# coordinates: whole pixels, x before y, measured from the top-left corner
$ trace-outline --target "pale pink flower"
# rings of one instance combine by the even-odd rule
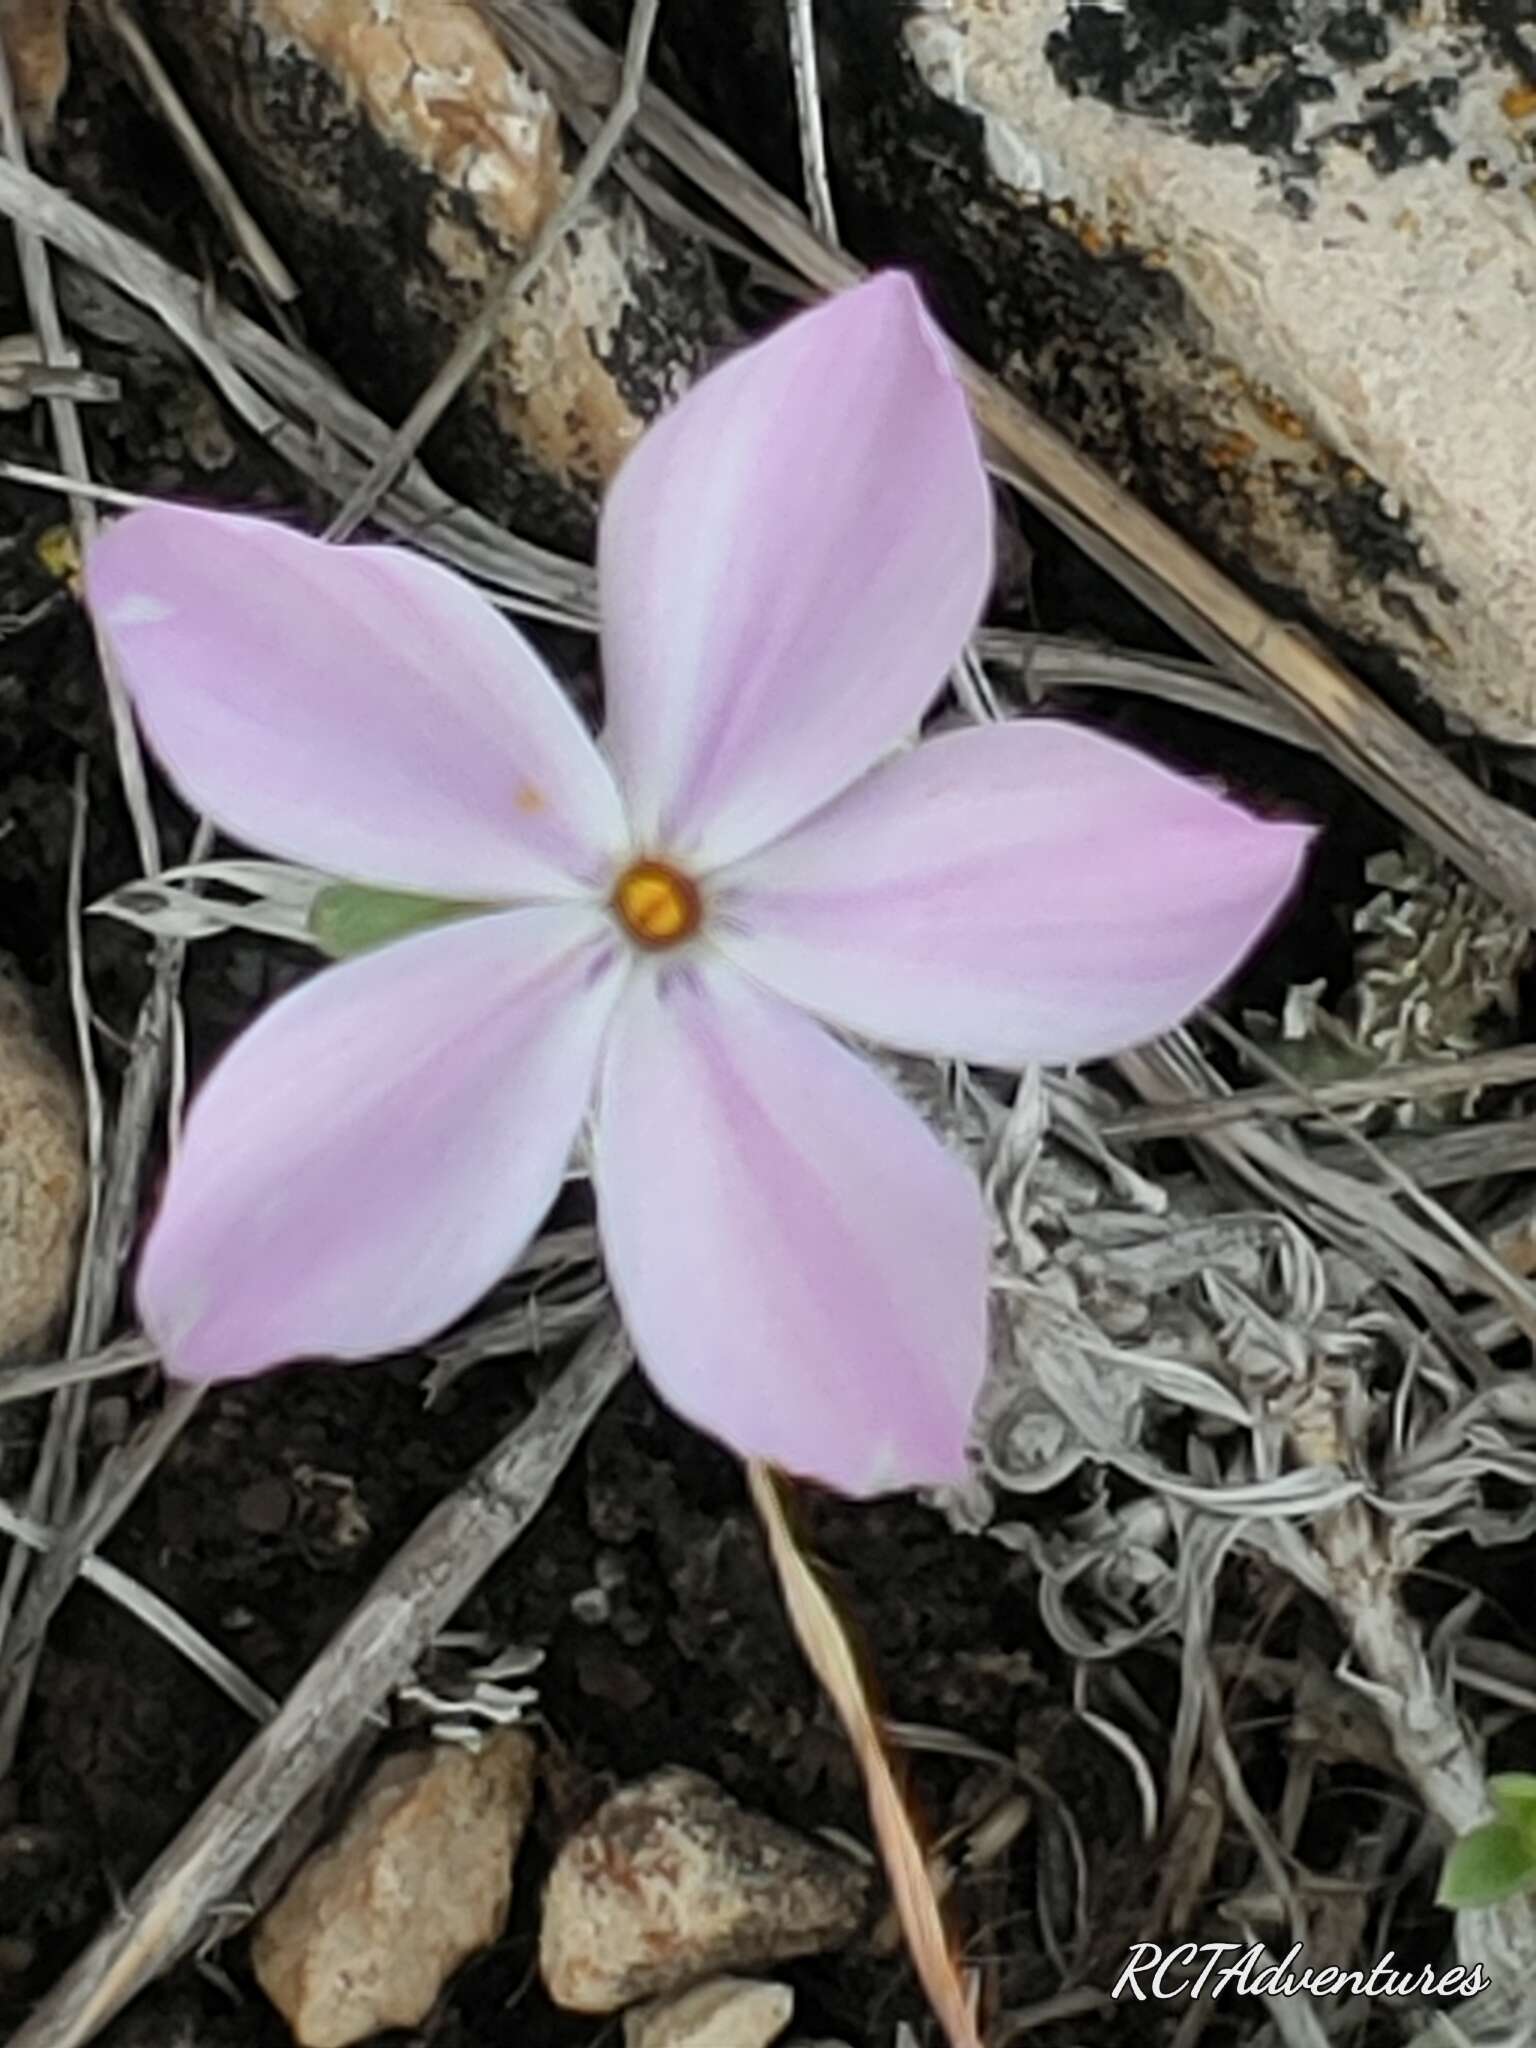
[[[794,319],[708,376],[639,441],[606,499],[598,551],[609,724],[596,746],[534,650],[469,585],[402,548],[326,546],[272,524],[176,508],[134,512],[92,549],[86,584],[151,744],[180,790],[238,840],[350,879],[488,905],[318,973],[270,1009],[224,1056],[195,1100],[137,1278],[142,1319],[175,1376],[222,1380],[309,1355],[357,1359],[419,1344],[464,1312],[507,1271],[549,1210],[585,1118],[607,1268],[643,1365],[669,1404],[737,1449],[856,1493],[958,1477],[985,1350],[987,1227],[974,1177],[827,1024],[897,1047],[1003,1066],[1098,1057],[1169,1028],[1231,972],[1293,886],[1309,833],[1265,822],[1095,733],[1043,719],[949,733],[901,753],[978,619],[992,571],[991,499],[964,399],[910,282],[889,274]]]

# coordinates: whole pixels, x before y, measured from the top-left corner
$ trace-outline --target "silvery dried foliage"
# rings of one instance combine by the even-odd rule
[[[1519,1542],[1536,1530],[1536,1509],[1509,1506],[1510,1490],[1536,1499],[1536,1380],[1496,1371],[1435,1274],[1322,1200],[1303,1221],[1283,1196],[1251,1207],[1191,1172],[1155,1178],[1105,1144],[1098,1126],[1121,1105],[1083,1082],[1026,1075],[1018,1085],[907,1060],[888,1070],[952,1143],[982,1171],[995,1219],[992,1366],[978,1414],[979,1475],[937,1499],[953,1525],[1027,1554],[1037,1568],[1041,1619],[1081,1671],[1158,1638],[1174,1648],[1183,1683],[1159,1780],[1166,1812],[1180,1812],[1212,1743],[1237,1764],[1228,1731],[1212,1723],[1208,1678],[1219,1640],[1217,1594],[1224,1563],[1246,1551],[1335,1615],[1345,1647],[1329,1685],[1367,1709],[1438,1841],[1482,1819],[1488,1797],[1477,1724],[1487,1703],[1467,1682],[1474,1667],[1533,1686],[1536,1663],[1498,1634],[1475,1599],[1429,1639],[1403,1597],[1409,1577],[1434,1545],[1465,1532],[1480,1544]],[[1536,1912],[1514,1899],[1496,1913],[1460,1917],[1458,1952],[1484,1962],[1493,1979],[1465,2038],[1504,2048],[1527,2042],[1525,1989],[1536,1970]],[[1244,1794],[1243,1825],[1283,1872],[1270,1822]],[[1306,1926],[1322,1907],[1276,1893],[1268,1915]],[[1294,1132],[1279,1141],[1305,1165],[1308,1139]],[[1070,1507],[1044,1496],[1070,1478]]]
[[[1330,1593],[1314,1532],[1361,1498],[1390,1507],[1371,1519],[1373,1554],[1397,1579],[1454,1532],[1507,1543],[1536,1524],[1536,1511],[1491,1505],[1486,1482],[1495,1474],[1531,1488],[1536,1476],[1536,1382],[1489,1378],[1486,1356],[1461,1335],[1456,1308],[1434,1279],[1389,1248],[1367,1251],[1338,1224],[1306,1228],[1280,1203],[1248,1206],[1192,1171],[1156,1178],[1102,1140],[1098,1126],[1120,1105],[1082,1080],[1027,1076],[1017,1085],[974,1072],[906,1059],[886,1069],[984,1178],[994,1218],[993,1361],[976,1424],[981,1470],[969,1486],[942,1495],[951,1522],[1032,1554],[1042,1571],[1042,1611],[1073,1655],[1107,1655],[1160,1630],[1186,1628],[1192,1552],[1212,1571],[1235,1541],[1277,1560],[1321,1598]],[[1075,1475],[1090,1504],[1065,1515],[1039,1498]],[[1424,1328],[1424,1308],[1445,1330],[1444,1344]]]
[[[1335,1008],[1328,1005],[1322,980],[1296,986],[1289,992],[1273,1052],[1308,1085],[1366,1075],[1405,1061],[1451,1061],[1507,1042],[1518,1008],[1518,980],[1530,957],[1531,930],[1495,899],[1458,875],[1415,840],[1402,851],[1380,853],[1366,864],[1366,877],[1378,891],[1355,914],[1354,980]],[[1470,1113],[1476,1097],[1400,1101],[1390,1113],[1401,1126],[1423,1125]],[[1350,1113],[1360,1123],[1380,1119],[1385,1113],[1368,1107]]]

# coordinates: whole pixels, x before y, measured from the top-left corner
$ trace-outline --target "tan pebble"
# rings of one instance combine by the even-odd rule
[[[513,1864],[532,1802],[537,1749],[525,1731],[500,1731],[479,1753],[444,1747],[393,1756],[372,1777],[339,1835],[306,1862],[256,1929],[251,1955],[259,1984],[287,2021],[300,2048],[344,2048],[388,2028],[415,2028],[431,2010],[448,1978],[471,1956],[499,1938],[511,1900]]]
[[[588,2013],[611,2012],[639,1999],[664,1994],[720,1972],[744,1969],[838,1946],[856,1930],[864,1912],[866,1874],[846,1857],[740,1806],[709,1779],[692,1771],[670,1767],[616,1793],[561,1847],[546,1889],[541,1929],[540,1964],[546,1988],[557,2005]]]
[[[675,1996],[631,2008],[624,2016],[624,2048],[768,2048],[788,2024],[793,2014],[794,1993],[787,1984],[718,1976]]]
[[[77,1241],[88,1189],[81,1104],[74,1079],[38,1036],[28,997],[9,975],[0,974],[0,1360],[10,1361],[49,1336],[67,1307],[73,1279]]]

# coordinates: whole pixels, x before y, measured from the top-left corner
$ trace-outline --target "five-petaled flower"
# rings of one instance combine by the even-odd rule
[[[976,623],[991,580],[991,499],[962,392],[910,282],[890,273],[792,320],[716,369],[641,438],[605,499],[598,544],[607,727],[596,745],[531,647],[466,583],[400,547],[329,547],[270,523],[170,507],[132,513],[95,545],[87,588],[152,746],[181,791],[238,840],[366,884],[485,905],[313,975],[238,1038],[195,1098],[137,1278],[140,1311],[172,1374],[200,1381],[247,1374],[302,1356],[361,1358],[421,1342],[465,1311],[509,1268],[548,1211],[585,1118],[607,1269],[644,1367],[671,1405],[736,1448],[856,1493],[958,1477],[985,1354],[987,1229],[974,1177],[831,1027],[907,1050],[1011,1067],[1103,1055],[1169,1028],[1232,970],[1289,892],[1310,836],[1302,825],[1264,822],[1109,739],[1045,718],[950,732],[903,751]]]

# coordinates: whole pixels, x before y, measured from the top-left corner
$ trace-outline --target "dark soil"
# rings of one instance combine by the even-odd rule
[[[507,1938],[460,1976],[424,2038],[440,2048],[541,2048],[598,2038],[597,2024],[553,2013],[532,1975],[537,1887],[557,1833],[617,1782],[673,1761],[708,1771],[744,1801],[804,1827],[834,1826],[868,1839],[861,1788],[846,1745],[788,1634],[735,1462],[666,1415],[633,1378],[603,1417],[533,1530],[479,1589],[457,1625],[548,1652],[538,1683],[549,1768]],[[1072,1673],[1040,1622],[1028,1564],[986,1538],[963,1538],[914,1501],[858,1508],[818,1498],[806,1510],[892,1716],[956,1734],[1020,1764],[1033,1791],[1029,1823],[957,1889],[955,1918],[1001,2012],[1051,1996],[1062,1980],[1110,1982],[1163,1880],[1171,1837],[1145,1844],[1131,1774],[1072,1713]],[[294,1370],[211,1396],[108,1550],[280,1696],[326,1642],[399,1543],[521,1413],[552,1361],[480,1366],[433,1412],[421,1404],[422,1361],[408,1358],[364,1368]],[[0,2026],[21,2019],[181,1825],[251,1731],[221,1695],[119,1608],[89,1589],[74,1592],[51,1630],[17,1773],[0,1788]],[[37,541],[63,517],[58,501],[0,485],[0,928],[67,1049],[63,932],[75,762],[88,763],[87,899],[128,879],[134,863],[89,636],[75,602],[38,556]],[[1083,708],[1178,759],[1229,775],[1258,801],[1338,820],[1296,920],[1234,1000],[1272,1006],[1287,983],[1345,970],[1340,907],[1359,897],[1361,856],[1391,837],[1360,799],[1311,762],[1159,705],[1094,695]],[[101,480],[143,490],[310,511],[300,487],[169,353],[89,342],[87,363],[122,380],[122,403],[87,410],[92,465]],[[128,95],[82,81],[71,89],[51,170],[88,200],[240,296],[213,229],[158,132]],[[112,2048],[279,2048],[287,2034],[251,1981],[239,1936],[150,1991],[106,2037]],[[796,1965],[797,2033],[873,2045],[923,2009],[901,1957],[871,1937],[846,1954]],[[1052,533],[1029,523],[1033,574],[1003,594],[1004,616],[1107,633],[1129,645],[1166,646],[1166,636]],[[301,966],[277,949],[228,939],[193,949],[185,993],[195,1071]],[[1221,1634],[1235,1658],[1226,1682],[1233,1720],[1254,1719],[1243,1760],[1261,1796],[1284,1775],[1274,1700],[1246,1694],[1237,1647],[1253,1641],[1276,1590],[1251,1567],[1231,1572]],[[96,920],[87,955],[107,1086],[114,1087],[145,976],[141,941]],[[1006,1773],[977,1762],[924,1754],[911,1767],[912,1798],[935,1836],[975,1818],[1009,1787]],[[1382,1794],[1367,1772],[1338,1768],[1309,1857],[1325,1869]],[[155,1409],[159,1385],[148,1374],[97,1393],[92,1459]],[[1341,1648],[1327,1619],[1291,1602],[1263,1645],[1267,1653],[1332,1664]],[[42,1414],[0,1407],[0,1487],[23,1492]],[[1439,1958],[1445,1923],[1425,1910],[1429,1875],[1399,1902],[1398,1953]],[[1175,1659],[1153,1648],[1124,1668],[1168,1728],[1179,1692]],[[0,453],[52,463],[42,411],[0,420]],[[1088,1924],[1072,1937],[1075,1882],[1063,1810],[1084,1835]],[[1217,1858],[1208,1906],[1248,1879],[1247,1847],[1237,1839]],[[1113,2014],[1042,2029],[1048,2045],[1116,2039]],[[0,325],[28,324],[13,268],[0,267]],[[605,1622],[582,1621],[572,1603],[601,1579],[614,1588]],[[1209,2043],[1241,2039],[1253,2017],[1236,2008],[1212,2020]],[[157,796],[173,853],[185,844],[187,822],[163,790]],[[1065,1960],[1042,1939],[1042,1922],[1070,1931]]]

